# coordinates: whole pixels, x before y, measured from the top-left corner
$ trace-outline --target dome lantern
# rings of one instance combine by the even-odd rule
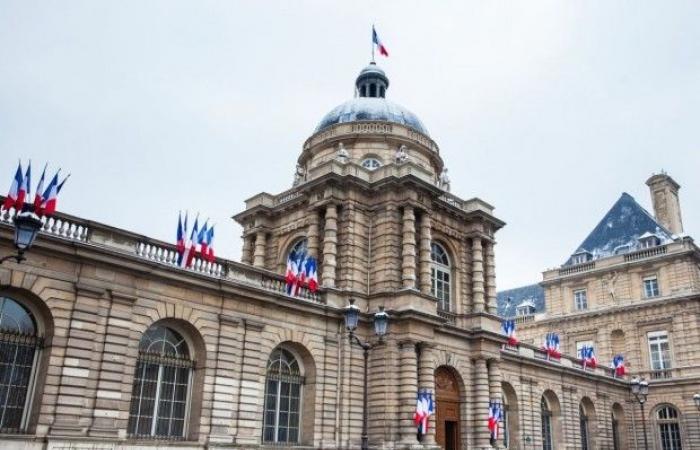
[[[368,66],[363,69],[358,76],[355,83],[358,97],[384,98],[389,85],[389,81],[384,71],[377,66],[375,62],[371,62]]]

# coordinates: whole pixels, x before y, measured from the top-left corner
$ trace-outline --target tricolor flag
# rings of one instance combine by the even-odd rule
[[[208,252],[208,240],[207,242],[208,234],[208,219],[199,232],[197,239],[200,245],[199,253],[201,258],[206,260],[206,256]]]
[[[626,369],[624,365],[624,359],[623,355],[619,354],[614,357],[612,361],[611,368],[614,369],[614,376],[623,377],[626,373]]]
[[[420,433],[422,425],[423,418],[425,414],[424,407],[423,398],[424,392],[420,390],[417,394],[416,407],[413,417],[413,420],[416,427],[418,427],[418,432]]]
[[[42,204],[44,199],[43,196],[43,187],[45,179],[45,175],[47,166],[47,163],[44,168],[40,179],[37,187],[33,204],[35,213],[40,214]]]
[[[498,440],[499,436],[499,423],[502,419],[502,411],[500,403],[496,402],[489,402],[488,421],[488,427],[490,431],[491,439],[494,441]]]
[[[507,320],[503,321],[502,326],[503,333],[509,338],[507,344],[513,346],[517,346],[519,342],[515,335],[515,320]]]
[[[294,295],[298,295],[301,288],[306,284],[307,280],[307,262],[309,258],[308,254],[304,251],[305,252],[299,252],[296,263],[297,271],[297,278],[295,284]]]
[[[584,345],[580,350],[583,368],[585,370],[586,366],[587,367],[595,368],[597,364],[597,360],[593,346]]]
[[[317,263],[315,258],[309,257],[306,263],[306,271],[308,287],[312,293],[316,293],[318,289],[318,284]]]
[[[19,186],[17,198],[15,202],[15,209],[19,211],[24,207],[25,201],[30,195],[31,183],[31,160],[27,167],[26,173],[21,182]]]
[[[211,226],[208,231],[207,236],[207,243],[208,247],[207,252],[205,259],[210,262],[214,262],[215,261],[215,257],[213,245],[214,233],[214,226]]]
[[[388,50],[386,48],[383,44],[378,35],[373,25],[372,30],[372,35],[373,45],[377,45],[376,46],[379,51],[380,55],[387,57],[389,56]]]
[[[544,349],[550,357],[558,358],[561,356],[560,349],[560,340],[558,334],[552,332],[548,332],[545,337],[544,345],[543,347]]]
[[[420,390],[417,395],[416,408],[413,417],[414,423],[417,427],[418,434],[425,435],[428,433],[430,416],[434,414],[434,404],[431,393],[425,390]]]
[[[178,222],[176,236],[176,245],[178,256],[178,265],[182,265],[182,260],[185,250],[185,235],[187,231],[187,214],[186,212],[184,227],[182,221],[181,212],[179,212],[178,218]]]
[[[3,209],[7,210],[14,206],[16,206],[20,187],[23,183],[22,166],[21,168],[21,161],[18,165],[17,169],[6,198],[3,204]]]
[[[59,184],[57,184],[58,180],[58,171],[44,193],[43,197],[43,202],[41,206],[41,213],[47,216],[51,215],[55,212],[56,208],[57,201],[57,197],[61,190],[64,184],[70,176],[70,174],[64,178],[64,180]],[[37,214],[41,214],[38,211]]]
[[[199,232],[198,234],[198,216],[197,216],[192,230],[188,241],[185,247],[185,251],[182,258],[181,257],[180,266],[183,267],[189,268],[192,266],[197,249]]]
[[[287,294],[291,296],[295,294],[295,289],[298,276],[299,269],[298,264],[298,255],[294,252],[290,252],[287,259],[287,265],[285,277]]]

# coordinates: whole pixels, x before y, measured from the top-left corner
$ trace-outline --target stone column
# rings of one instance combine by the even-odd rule
[[[404,288],[415,288],[416,282],[416,245],[415,222],[415,216],[413,207],[408,205],[404,207],[403,220],[402,247],[402,284]]]
[[[255,243],[253,259],[253,264],[255,267],[264,268],[265,266],[266,237],[266,232],[263,230],[257,232],[255,240]]]
[[[266,360],[270,356],[261,352],[262,332],[265,324],[247,319],[243,319],[244,330],[239,351],[242,359],[240,377],[237,384],[238,388],[235,400],[237,404],[235,408],[236,416],[234,427],[237,433],[235,442],[243,447],[253,447],[260,445],[260,430],[263,414],[263,405],[261,400],[264,396],[265,383],[264,379]]]
[[[309,216],[309,222],[307,234],[307,250],[310,255],[318,259],[319,253],[319,218],[318,211],[314,209],[310,209],[308,212]]]
[[[235,426],[234,417],[238,415],[236,399],[235,394],[242,388],[238,385],[241,376],[240,369],[242,363],[241,346],[242,328],[240,319],[224,314],[219,314],[219,326],[217,337],[216,355],[214,359],[212,390],[212,407],[211,412],[209,442],[223,444],[231,444],[238,430]]]
[[[336,273],[337,233],[337,213],[337,205],[332,204],[327,206],[325,214],[325,222],[323,242],[323,256],[322,279],[322,285],[325,287],[335,287]]]
[[[488,361],[489,384],[490,400],[503,404],[502,397],[501,375],[500,368],[500,361],[497,359],[492,359]],[[506,424],[501,423],[499,436],[503,436],[503,426]],[[496,445],[497,449],[501,447],[500,440]]]
[[[415,412],[416,398],[418,386],[417,371],[417,358],[415,342],[411,341],[403,341],[398,343],[399,347],[399,426],[400,442],[404,444],[413,444],[417,443],[417,433],[415,424],[413,422],[413,413]]]
[[[420,359],[418,363],[419,368],[418,373],[418,385],[419,389],[424,389],[429,391],[433,396],[433,401],[435,401],[435,370],[432,363],[431,347],[425,343],[421,343]],[[428,433],[423,438],[422,444],[433,446],[436,444],[435,435],[435,415],[431,415],[429,421]]]
[[[420,261],[420,291],[425,294],[430,295],[431,291],[431,278],[430,271],[431,259],[430,255],[431,237],[431,222],[429,212],[425,211],[421,216],[420,229],[420,253],[419,257]]]
[[[472,288],[474,312],[485,312],[485,307],[484,273],[483,266],[483,255],[481,238],[475,235],[472,240]]]
[[[486,276],[486,308],[489,313],[497,314],[496,287],[495,259],[494,246],[494,242],[488,242],[486,245],[485,254]]]
[[[474,436],[475,447],[479,450],[490,449],[490,434],[487,425],[487,418],[489,402],[489,386],[487,362],[485,358],[481,357],[475,360],[474,381],[474,396],[473,421],[472,428]]]
[[[255,238],[254,234],[243,235],[243,243],[241,255],[241,262],[245,264],[251,265],[253,262],[253,250]]]

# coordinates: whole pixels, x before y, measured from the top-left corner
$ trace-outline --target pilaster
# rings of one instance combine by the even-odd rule
[[[256,234],[254,249],[253,262],[254,267],[264,268],[265,266],[266,238],[266,231],[260,229]]]
[[[417,371],[417,362],[416,343],[413,341],[401,341],[398,343],[399,353],[399,377],[400,381],[399,396],[399,432],[401,444],[408,445],[416,444],[417,433],[415,424],[413,423],[412,416],[415,409],[417,390],[418,386]]]
[[[433,399],[435,402],[435,370],[432,363],[432,347],[426,343],[420,343],[420,358],[418,362],[418,388],[421,390],[427,390],[433,395]],[[436,446],[435,433],[435,415],[433,414],[429,419],[428,433],[424,435],[422,443],[429,446]]]
[[[336,274],[337,238],[337,231],[338,227],[337,220],[337,216],[338,212],[337,205],[333,204],[327,206],[325,214],[325,221],[323,243],[323,254],[322,285],[325,287],[335,287]]]
[[[404,288],[415,288],[416,282],[416,247],[415,216],[413,206],[408,205],[404,207],[403,217],[402,250],[402,284]]]
[[[431,237],[431,221],[428,211],[422,213],[420,223],[420,252],[419,256],[420,264],[420,290],[423,294],[430,295],[431,291],[431,280],[430,271],[431,259],[430,255]]]
[[[495,244],[492,242],[487,242],[485,250],[486,286],[486,301],[487,311],[492,314],[497,314],[496,287],[495,256],[495,252],[494,250]]]
[[[472,288],[474,312],[485,312],[485,295],[484,280],[483,257],[482,242],[480,237],[476,236],[472,240]]]
[[[253,253],[255,238],[254,234],[243,235],[243,243],[241,255],[241,262],[245,264],[251,265],[253,262]]]
[[[490,440],[490,434],[486,424],[489,402],[489,385],[487,361],[485,358],[481,357],[475,360],[474,371],[474,382],[473,387],[474,391],[473,414],[473,421],[472,428],[474,435],[475,447],[480,450],[491,449]]]
[[[308,254],[314,257],[314,258],[318,258],[319,254],[319,225],[320,219],[318,211],[313,208],[308,211],[309,221],[308,229],[307,234],[307,248]]]

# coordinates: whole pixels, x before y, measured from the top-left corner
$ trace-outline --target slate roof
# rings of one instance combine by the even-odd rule
[[[591,256],[588,260],[594,260],[639,249],[639,237],[648,233],[658,237],[662,245],[672,241],[672,234],[655,220],[645,209],[636,202],[634,198],[627,193],[623,193],[617,201],[593,230],[573,253],[588,252]],[[572,265],[572,260],[570,256],[563,265]]]
[[[499,316],[507,318],[515,317],[516,313],[516,308],[524,302],[531,301],[535,307],[535,313],[539,313],[545,311],[544,291],[541,285],[537,284],[534,284],[521,287],[498,292],[497,295],[497,312]]]

